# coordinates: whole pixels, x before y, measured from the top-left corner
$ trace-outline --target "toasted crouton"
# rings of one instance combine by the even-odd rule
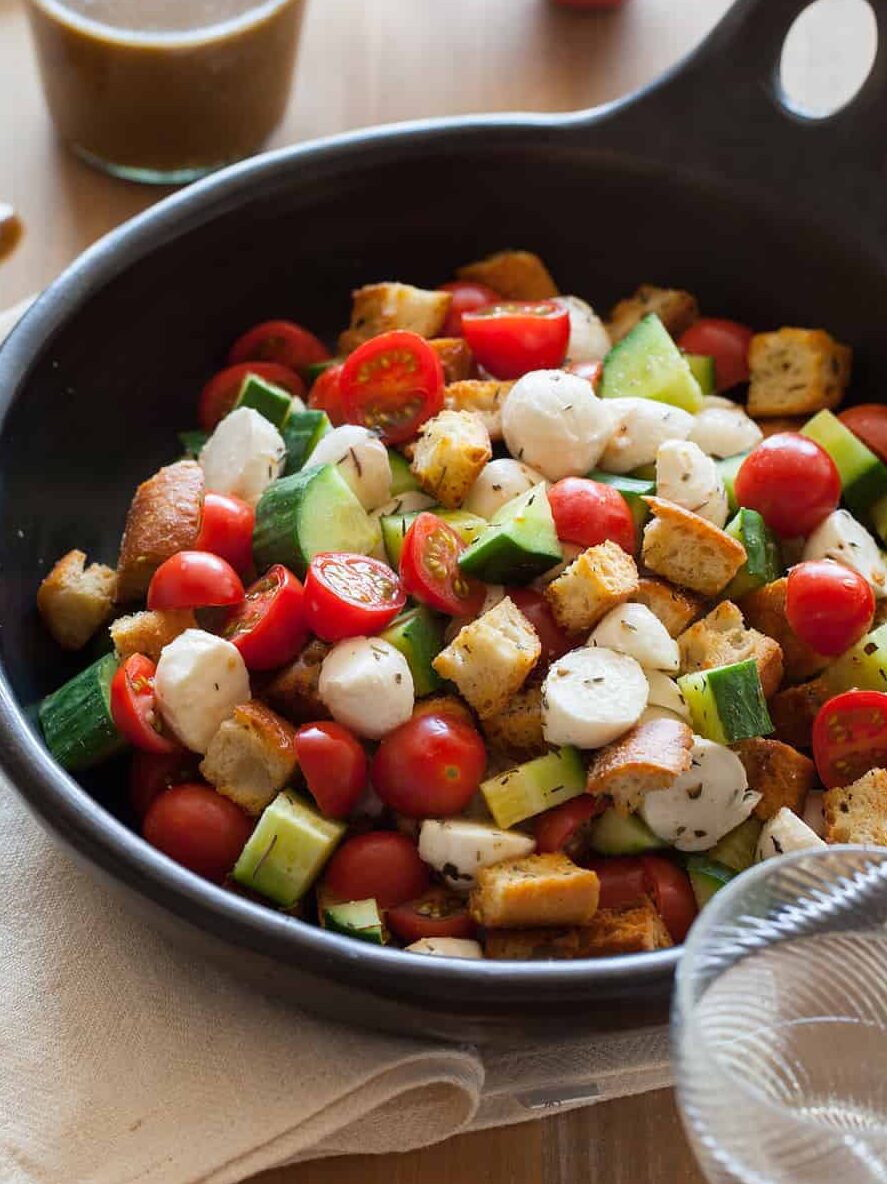
[[[408,330],[426,338],[436,337],[442,329],[452,302],[451,292],[423,289],[397,282],[381,282],[362,287],[352,293],[352,310],[350,327],[340,335],[338,344],[340,354],[348,354],[373,337],[392,330]]]
[[[607,327],[613,344],[623,338],[645,315],[656,313],[670,334],[676,338],[698,319],[699,311],[695,297],[687,291],[661,288],[651,284],[641,284],[633,295],[618,302],[611,311]]]
[[[37,595],[37,604],[42,620],[59,645],[68,650],[80,650],[111,614],[116,596],[117,576],[114,570],[102,564],[94,563],[85,568],[86,554],[79,550],[72,550],[56,562],[49,574],[41,582]]]
[[[470,899],[470,911],[474,920],[488,928],[517,928],[553,925],[584,925],[590,921],[597,909],[600,884],[595,872],[580,868],[561,852],[538,855],[532,855],[479,869]]]
[[[440,357],[445,384],[454,384],[476,378],[477,368],[473,353],[463,337],[443,337],[430,340],[428,344]]]
[[[812,730],[814,721],[821,707],[833,694],[822,677],[809,682],[781,690],[768,701],[768,709],[774,728],[774,737],[794,748],[809,749],[812,745]]]
[[[489,746],[500,756],[507,757],[509,761],[520,762],[545,753],[547,749],[542,726],[542,695],[540,686],[526,687],[513,696],[499,712],[483,721],[482,730]]]
[[[198,536],[203,505],[204,481],[201,466],[194,461],[183,460],[163,468],[137,488],[128,512],[117,565],[118,588],[117,595],[118,602],[124,603],[143,597],[156,569],[177,551],[194,548]]]
[[[644,497],[654,516],[644,529],[642,553],[643,562],[650,570],[674,583],[709,597],[718,595],[746,561],[746,551],[741,543],[708,521],[675,504],[653,496]]]
[[[753,335],[749,348],[750,380],[747,413],[754,417],[811,415],[820,410],[834,408],[839,404],[850,379],[852,350],[838,342],[822,329],[781,328],[777,331]]]
[[[648,607],[663,624],[670,635],[675,638],[700,616],[705,605],[702,598],[684,589],[678,588],[666,581],[645,576],[640,578],[638,589],[629,599]]]
[[[200,765],[200,773],[219,793],[233,801],[250,815],[258,816],[292,777],[297,765],[295,746],[295,728],[256,699],[235,708],[232,716],[223,722],[214,736]]]
[[[192,609],[171,609],[167,610],[149,610],[118,618],[110,626],[111,638],[117,653],[122,661],[136,653],[142,654],[155,662],[159,660],[162,649],[186,630],[199,627]]]
[[[454,509],[462,502],[492,454],[489,434],[481,418],[467,411],[444,410],[423,425],[414,447],[410,468],[422,488],[444,506]]]
[[[586,957],[599,957],[669,948],[673,943],[661,917],[649,897],[644,896],[639,902],[617,909],[599,909],[588,925],[568,928],[524,929],[490,929],[485,936],[485,957],[500,960],[569,960]]]
[[[610,796],[618,812],[626,816],[636,810],[647,793],[668,788],[676,778],[690,767],[693,733],[687,725],[677,720],[660,718],[638,724],[623,736],[593,753],[588,771],[587,788],[589,793]]]
[[[330,717],[329,710],[320,698],[318,690],[321,666],[332,646],[318,639],[312,639],[294,660],[277,672],[262,690],[262,697],[286,718],[297,724]]]
[[[745,767],[749,788],[762,795],[754,810],[755,816],[765,821],[776,815],[782,807],[787,807],[797,814],[802,813],[805,800],[816,779],[814,763],[794,748],[778,740],[759,738],[740,741],[732,747]]]
[[[829,789],[824,793],[825,837],[827,843],[851,843],[882,846],[887,846],[887,770],[875,767],[849,786]]]
[[[777,641],[783,652],[784,677],[786,682],[792,684],[805,681],[821,672],[829,663],[829,658],[819,654],[797,636],[787,621],[785,610],[787,578],[783,577],[750,592],[740,599],[739,606],[749,625]]]
[[[788,432],[793,433],[799,433],[808,420],[808,416],[787,416],[763,419],[757,422],[764,439],[774,435]]]
[[[521,687],[541,654],[541,645],[535,630],[511,599],[506,597],[492,608],[464,626],[450,644],[434,658],[432,665],[438,674],[453,681],[462,695],[483,720],[503,710]]]
[[[539,257],[531,252],[519,250],[504,250],[477,262],[458,268],[457,274],[460,279],[486,285],[508,300],[527,301],[544,300],[559,294],[553,279],[545,265]]]
[[[472,413],[479,416],[487,430],[491,440],[502,440],[502,423],[501,418],[502,408],[508,393],[514,384],[512,381],[491,380],[471,380],[452,383],[445,388],[445,404],[448,409]]]
[[[681,673],[685,674],[741,662],[753,657],[757,664],[765,697],[773,696],[781,683],[783,666],[781,646],[771,637],[745,626],[741,611],[732,601],[722,601],[702,619],[679,636],[678,641],[681,658]]]
[[[612,609],[623,603],[638,591],[639,582],[635,560],[610,539],[582,552],[559,576],[545,587],[544,595],[558,624],[572,632],[586,631],[592,628]]]

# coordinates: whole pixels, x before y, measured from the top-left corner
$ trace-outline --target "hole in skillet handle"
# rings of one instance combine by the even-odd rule
[[[826,120],[850,104],[862,88],[870,74],[876,57],[878,40],[876,16],[868,0],[814,0],[794,20],[784,39],[776,80],[777,99],[794,116],[809,120]]]

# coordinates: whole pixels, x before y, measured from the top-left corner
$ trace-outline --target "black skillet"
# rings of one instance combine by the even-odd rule
[[[701,47],[668,78],[627,101],[571,117],[508,116],[425,123],[340,137],[248,161],[174,196],[99,242],[52,285],[0,351],[0,655],[0,761],[41,823],[195,956],[210,955],[261,987],[283,992],[299,1005],[356,1023],[465,1039],[539,1030],[630,1027],[665,1017],[678,951],[563,964],[469,964],[407,957],[322,932],[199,881],[147,846],[113,814],[123,770],[110,769],[79,785],[51,762],[29,720],[34,702],[74,671],[42,633],[33,607],[36,586],[52,560],[73,545],[112,562],[133,485],[175,454],[174,431],[193,422],[194,395],[244,324],[284,314],[333,334],[347,319],[349,290],[362,282],[394,277],[433,287],[460,262],[511,244],[539,251],[565,291],[582,293],[603,309],[642,280],[677,285],[696,291],[705,310],[765,327],[789,324],[824,326],[856,348],[854,394],[864,401],[882,397],[887,280],[886,49],[854,102],[827,121],[807,121],[785,112],[775,72],[784,34],[805,0],[739,0]]]

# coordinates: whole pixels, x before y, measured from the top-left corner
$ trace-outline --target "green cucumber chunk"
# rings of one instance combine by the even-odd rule
[[[696,900],[698,908],[701,910],[720,889],[738,874],[735,870],[711,859],[710,856],[694,855],[689,857],[686,862],[686,869]]]
[[[859,642],[837,658],[822,676],[834,693],[852,689],[887,691],[887,622],[863,637]]]
[[[740,509],[737,501],[735,491],[735,482],[739,469],[749,453],[744,452],[715,462],[724,485],[728,500],[729,513],[734,514]]]
[[[601,398],[636,397],[647,398],[673,405],[696,414],[702,407],[703,394],[686,358],[675,343],[656,314],[648,314],[608,352],[604,360],[600,388]]]
[[[391,474],[391,497],[394,498],[406,492],[417,491],[421,488],[411,470],[409,463],[402,453],[393,448],[388,448],[388,455]]]
[[[638,814],[623,815],[611,807],[591,822],[588,832],[589,844],[596,853],[603,855],[633,855],[664,848],[667,844],[654,834]]]
[[[716,393],[717,384],[715,360],[712,356],[698,354],[684,353],[691,372],[698,383],[703,396],[712,395]]]
[[[655,462],[649,462],[634,469],[629,475],[636,480],[651,481],[655,484],[656,476],[656,466]]]
[[[718,743],[728,745],[744,739],[767,735],[774,730],[763,693],[757,663],[753,658],[741,662],[684,675],[676,680],[690,712],[693,729],[697,734]]]
[[[503,505],[474,542],[469,545],[459,558],[459,566],[464,573],[491,583],[526,584],[560,562],[563,556],[547,496],[542,486],[536,486]]]
[[[755,862],[757,844],[763,825],[761,820],[753,816],[748,818],[721,838],[717,844],[707,852],[708,858],[737,872],[745,870]]]
[[[110,685],[120,663],[115,653],[104,655],[43,700],[39,708],[39,720],[47,748],[56,761],[68,771],[81,771],[92,767],[124,750],[128,746],[113,722],[110,709]]]
[[[588,474],[589,479],[615,487],[622,495],[632,515],[638,537],[646,524],[650,516],[649,508],[642,498],[655,495],[655,471],[653,479],[644,479],[633,476],[605,473],[595,470]]]
[[[209,438],[209,433],[203,430],[195,429],[196,430],[183,431],[178,433],[178,438],[182,446],[184,459],[198,459],[201,451]]]
[[[273,424],[278,430],[282,430],[293,409],[293,398],[286,390],[254,374],[247,374],[242,383],[233,409],[244,407],[252,408]]]
[[[570,747],[563,748],[517,766],[498,776],[482,782],[480,788],[489,809],[498,827],[505,829],[582,794],[586,787],[586,774],[577,749]]]
[[[749,508],[741,508],[725,529],[726,533],[743,544],[748,559],[724,591],[726,599],[737,600],[745,594],[777,579],[783,574],[778,547],[775,538],[758,512]]]
[[[323,928],[360,940],[379,945],[386,944],[388,937],[383,918],[375,899],[369,898],[364,900],[327,904],[321,911],[321,924]]]
[[[310,467],[290,476],[279,479],[265,490],[257,506],[253,543],[254,560],[260,574],[276,563],[282,564],[303,578],[313,556],[324,551],[342,551],[368,555],[378,543],[378,524],[370,518],[335,465],[324,464]]]
[[[283,475],[288,476],[301,470],[319,442],[333,428],[325,411],[309,409],[291,414],[281,432],[286,448],[285,466]]]
[[[235,866],[232,875],[236,882],[264,896],[285,908],[291,908],[305,895],[346,831],[345,825],[325,818],[294,793],[283,791],[265,809]]]
[[[442,621],[423,604],[401,614],[380,636],[403,654],[412,674],[415,696],[419,698],[430,694],[442,687],[442,680],[432,666],[432,661],[444,647],[444,627]]]
[[[865,517],[872,506],[887,495],[887,466],[852,432],[830,411],[824,409],[807,422],[801,430],[802,434],[817,442],[829,455],[837,468],[841,481],[843,498],[849,509],[858,517]]]

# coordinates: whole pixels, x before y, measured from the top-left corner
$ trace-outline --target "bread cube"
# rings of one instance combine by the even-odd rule
[[[702,619],[679,636],[678,641],[681,657],[681,673],[685,674],[740,662],[753,658],[757,663],[764,695],[769,698],[777,691],[781,682],[783,669],[781,647],[776,641],[762,633],[746,627],[740,609],[730,601],[722,601]]]
[[[179,551],[194,548],[199,534],[203,506],[204,482],[202,468],[195,461],[183,460],[159,470],[156,474],[138,486],[128,512],[117,565],[117,600],[121,603],[139,599],[146,593],[152,576],[161,563]]]
[[[411,331],[425,338],[435,337],[441,332],[452,301],[452,293],[435,290],[427,290],[397,282],[381,282],[364,286],[352,293],[353,302],[350,327],[340,335],[338,344],[340,354],[348,354],[365,342],[383,333],[398,329]]]
[[[881,846],[887,846],[887,769],[877,768],[871,770],[850,785],[827,790],[824,795],[824,804],[826,828],[825,839],[829,844],[846,843]]]
[[[657,314],[665,327],[673,337],[677,337],[698,319],[699,311],[696,297],[684,290],[661,288],[650,284],[641,284],[633,295],[618,302],[611,310],[607,327],[613,345],[623,338],[646,316],[653,313]]]
[[[410,469],[422,488],[444,506],[454,508],[461,504],[492,454],[489,434],[480,417],[466,411],[444,410],[423,425],[414,446]]]
[[[762,795],[754,809],[755,816],[765,821],[773,817],[785,806],[800,816],[809,792],[816,782],[816,771],[812,761],[794,748],[778,740],[757,737],[739,742],[732,746],[745,767],[749,788]]]
[[[612,609],[625,602],[637,592],[639,584],[638,572],[634,559],[610,539],[582,552],[559,576],[545,587],[544,595],[558,624],[569,631],[581,632],[590,630]]]
[[[643,563],[652,571],[676,584],[709,597],[718,596],[746,561],[746,551],[741,543],[713,524],[691,512],[657,497],[644,497],[653,514],[653,518],[644,529],[642,552]]]
[[[545,265],[539,257],[531,252],[519,250],[506,250],[494,254],[480,261],[458,268],[457,274],[460,279],[482,284],[491,288],[507,300],[524,301],[539,301],[558,295],[558,289]]]
[[[623,736],[595,752],[588,769],[587,789],[590,794],[610,796],[619,813],[627,815],[637,810],[646,794],[668,788],[678,776],[690,768],[694,735],[688,725],[676,720],[661,718],[639,723]]]
[[[501,440],[503,436],[501,413],[506,397],[515,383],[511,381],[469,379],[471,380],[450,383],[445,390],[445,406],[450,410],[473,413],[479,417],[486,428],[491,440]]]
[[[747,413],[754,417],[809,416],[823,409],[832,409],[839,405],[850,380],[852,349],[838,342],[824,330],[786,327],[773,332],[757,334],[752,338],[749,350],[750,380]]]
[[[579,867],[562,852],[528,856],[479,869],[470,899],[470,912],[475,921],[487,928],[529,928],[564,925],[583,925],[589,922],[597,910],[600,884],[596,873]]]
[[[72,550],[56,562],[49,574],[41,582],[37,595],[37,606],[44,624],[60,646],[73,651],[81,649],[111,614],[117,592],[117,576],[114,570],[102,564],[94,563],[85,568],[86,554],[79,550]]]
[[[663,624],[670,635],[675,638],[703,613],[704,603],[702,598],[684,589],[679,588],[666,581],[646,576],[641,576],[637,590],[629,599],[634,602],[645,604]]]
[[[235,708],[232,716],[223,722],[212,739],[200,766],[201,774],[219,793],[233,801],[249,814],[258,817],[290,780],[297,766],[295,746],[295,728],[256,699]]]
[[[139,653],[157,663],[164,647],[187,630],[200,628],[192,609],[170,609],[166,610],[149,610],[118,618],[110,626],[111,640],[120,659],[124,661],[133,654]]]

